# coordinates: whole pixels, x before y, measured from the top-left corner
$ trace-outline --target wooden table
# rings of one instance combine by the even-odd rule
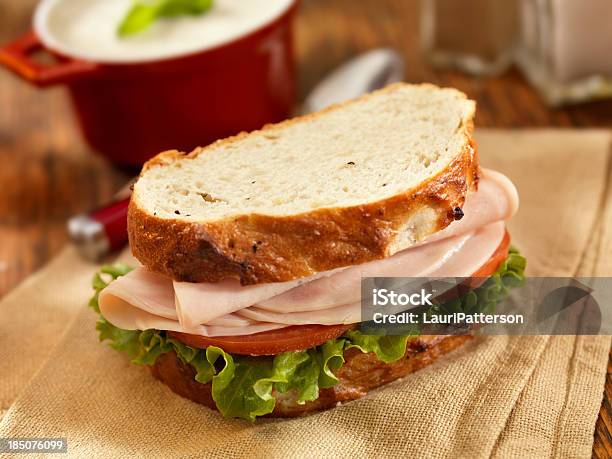
[[[130,176],[116,169],[99,157],[93,155],[81,139],[63,89],[57,88],[41,91],[32,88],[0,70],[0,233],[0,297],[56,254],[66,242],[65,222],[68,217],[106,203]],[[515,69],[500,77],[477,79],[468,77],[458,72],[434,70],[427,65],[420,55],[418,45],[418,1],[412,0],[303,0],[297,23],[296,37],[300,80],[299,93],[301,98],[331,69],[340,62],[362,51],[379,46],[393,47],[402,53],[406,62],[406,80],[412,82],[430,81],[436,84],[457,87],[478,102],[477,126],[500,127],[528,127],[547,126],[580,127],[612,126],[612,101],[596,102],[570,108],[553,110],[548,109]],[[0,41],[5,42],[28,29],[35,0],[0,0]],[[594,457],[612,457],[612,407],[612,366],[609,365],[605,396],[595,434]]]

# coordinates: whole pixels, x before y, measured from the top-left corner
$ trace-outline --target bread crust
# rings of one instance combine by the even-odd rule
[[[472,137],[472,114],[465,119],[460,127],[465,139],[463,148],[444,170],[419,185],[405,192],[379,201],[357,206],[320,209],[288,217],[252,214],[211,222],[188,222],[177,219],[162,219],[145,211],[134,196],[130,203],[128,217],[128,233],[133,255],[148,269],[179,281],[198,282],[217,282],[229,277],[239,279],[243,285],[285,281],[310,276],[316,273],[384,258],[397,252],[448,226],[454,220],[453,209],[463,206],[467,192],[477,186],[479,170],[477,155]],[[205,153],[205,148],[196,150],[189,154],[171,151],[160,154],[146,164],[143,171]],[[264,127],[263,131],[281,129],[290,124],[307,120],[320,114],[313,114]],[[244,133],[219,141],[212,145],[232,143],[250,134]],[[339,109],[341,104],[325,111]],[[384,90],[394,90],[392,86]]]
[[[332,408],[339,404],[358,399],[364,396],[371,390],[394,381],[433,363],[441,356],[464,344],[473,337],[468,335],[456,336],[419,336],[410,341],[404,358],[389,364],[382,363],[373,353],[365,354],[356,349],[345,350],[345,363],[336,373],[340,382],[334,387],[320,390],[319,397],[315,400],[301,405],[297,403],[296,393],[290,391],[284,394],[274,393],[276,404],[273,412],[267,417],[295,417]],[[195,402],[217,411],[211,392],[211,383],[202,384],[195,381],[195,370],[190,365],[182,363],[173,351],[160,356],[151,368],[152,374],[176,393]]]

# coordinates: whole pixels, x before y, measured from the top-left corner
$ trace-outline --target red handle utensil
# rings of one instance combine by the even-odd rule
[[[128,242],[127,225],[127,212],[130,199],[129,197],[110,204],[93,212],[72,217],[68,222],[68,233],[77,250],[86,258],[93,261],[97,261],[105,255],[124,246]]]

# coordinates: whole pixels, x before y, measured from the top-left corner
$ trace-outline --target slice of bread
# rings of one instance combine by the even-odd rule
[[[448,225],[453,219],[453,208],[462,207],[467,191],[477,183],[478,163],[471,136],[475,104],[455,89],[441,89],[431,85],[396,84],[357,99],[320,112],[266,127],[262,130],[225,139],[187,154],[171,151],[160,154],[146,164],[134,188],[129,213],[129,235],[133,254],[149,269],[181,281],[215,282],[227,277],[239,278],[243,284],[285,281],[340,267],[383,258],[408,247]]]
[[[448,353],[472,339],[471,335],[444,336],[439,335],[417,337],[409,341],[404,358],[389,364],[383,363],[372,353],[365,354],[355,349],[350,349],[345,352],[345,364],[336,372],[339,382],[335,387],[320,390],[319,396],[316,400],[302,404],[298,404],[296,392],[292,391],[282,394],[274,392],[276,403],[274,410],[268,417],[295,417],[332,408],[339,404],[358,399],[364,396],[371,390],[394,381],[433,363],[441,356]],[[216,406],[211,393],[211,383],[202,384],[195,381],[195,371],[192,366],[182,362],[173,351],[161,355],[151,369],[153,375],[169,387],[174,392],[186,398],[216,410]]]

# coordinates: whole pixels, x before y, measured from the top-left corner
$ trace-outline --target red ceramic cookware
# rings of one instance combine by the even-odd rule
[[[103,62],[85,61],[55,50],[43,42],[41,33],[35,29],[0,49],[0,62],[29,83],[42,87],[62,84],[67,86],[84,137],[93,148],[116,163],[136,167],[160,151],[174,149],[186,151],[238,132],[257,129],[267,123],[283,120],[289,116],[294,102],[295,80],[291,26],[297,2],[293,0],[281,14],[257,29],[223,44],[181,56],[141,62]],[[56,63],[44,66],[32,59],[32,54],[43,49],[56,57]]]

